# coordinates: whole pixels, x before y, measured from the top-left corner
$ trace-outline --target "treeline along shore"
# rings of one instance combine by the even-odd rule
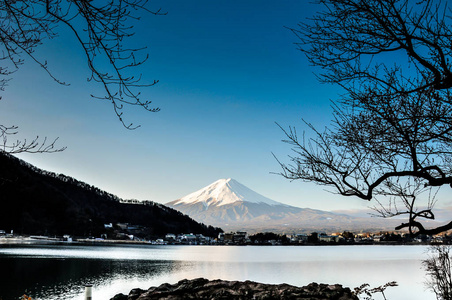
[[[147,239],[124,232],[120,234],[116,231],[115,238],[109,238],[104,234],[100,237],[72,237],[68,235],[62,236],[26,236],[10,234],[5,234],[4,230],[0,230],[0,245],[5,244],[73,244],[96,245],[118,244],[141,245],[256,245],[261,246],[284,245],[306,246],[313,245],[413,245],[448,244],[452,244],[452,234],[445,233],[433,236],[427,235],[420,235],[416,237],[412,237],[406,233],[389,232],[369,233],[360,233],[356,234],[351,232],[345,231],[341,233],[332,233],[330,234],[314,232],[310,234],[278,234],[270,232],[258,233],[249,235],[245,232],[239,232],[219,233],[217,237],[205,236],[202,234],[174,234],[170,233],[156,239]]]

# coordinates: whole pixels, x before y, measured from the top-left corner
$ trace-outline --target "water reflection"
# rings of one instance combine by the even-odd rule
[[[11,299],[15,300],[27,290],[34,300],[54,300],[59,299],[83,300],[84,285],[93,284],[93,300],[109,299],[117,293],[127,293],[133,288],[146,289],[166,282],[173,283],[185,278],[204,277],[210,279],[241,280],[251,280],[266,283],[285,283],[300,286],[313,282],[326,283],[339,283],[352,288],[364,283],[377,286],[393,280],[398,282],[399,286],[388,291],[388,299],[435,299],[433,294],[425,291],[423,284],[424,278],[421,262],[425,254],[425,247],[411,246],[358,246],[292,247],[179,246],[32,246],[22,247],[0,248],[0,299],[7,300]]]
[[[190,263],[185,262],[127,259],[112,259],[60,257],[52,257],[50,250],[50,257],[23,255],[0,255],[0,299],[7,300],[12,299],[16,300],[20,296],[25,293],[32,295],[34,299],[54,300],[59,299],[74,299],[83,293],[85,284],[91,284],[96,287],[109,286],[112,282],[119,281],[135,282],[144,281],[161,276],[166,273],[173,273]],[[26,248],[27,252],[34,248]],[[43,249],[35,249],[38,253]],[[19,252],[24,249],[15,249]],[[121,292],[128,293],[127,289]],[[109,299],[103,297],[98,299]]]

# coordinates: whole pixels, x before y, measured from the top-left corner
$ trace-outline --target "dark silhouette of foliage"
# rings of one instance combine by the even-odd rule
[[[249,238],[253,243],[266,244],[270,242],[271,241],[275,241],[285,245],[290,243],[290,241],[285,235],[281,234],[276,234],[272,232],[265,232],[263,233],[257,233],[253,235],[250,235]]]
[[[308,237],[308,242],[311,243],[318,243],[319,241],[319,234],[316,232],[312,232]]]
[[[385,217],[406,216],[407,220],[395,229],[408,229],[412,235],[425,234],[435,234],[452,228],[452,222],[433,228],[426,228],[423,221],[435,219],[434,208],[438,188],[452,184],[452,96],[449,89],[452,85],[451,66],[450,60],[452,37],[450,11],[445,2],[437,1],[381,0],[319,0],[322,9],[308,22],[293,30],[300,39],[300,47],[313,65],[322,68],[320,76],[321,81],[339,84],[347,91],[339,100],[333,103],[333,125],[321,132],[305,121],[313,137],[298,136],[294,128],[283,130],[294,153],[287,164],[280,162],[282,169],[281,175],[291,180],[298,179],[332,187],[334,191],[344,196],[355,196],[367,201],[374,199],[377,203],[374,207],[377,215]],[[400,55],[407,59],[392,60],[391,55]]]
[[[105,232],[104,224],[128,223],[146,228],[145,232],[148,237],[162,236],[168,233],[174,233],[193,232],[215,237],[221,229],[199,223],[177,211],[163,205],[148,200],[144,204],[126,203],[116,196],[91,185],[79,181],[71,177],[41,170],[23,161],[5,153],[0,153],[0,206],[0,228],[7,230],[13,229],[15,233],[30,234],[59,235],[68,234],[78,236],[99,236]]]

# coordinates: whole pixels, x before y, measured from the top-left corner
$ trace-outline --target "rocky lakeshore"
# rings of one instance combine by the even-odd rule
[[[225,299],[290,299],[331,300],[359,300],[349,288],[345,288],[338,284],[332,285],[312,283],[303,287],[298,287],[286,284],[266,284],[249,281],[242,282],[238,281],[210,280],[201,278],[190,280],[182,280],[175,284],[166,283],[156,287],[152,287],[147,290],[137,289],[130,291],[129,295],[118,294],[109,300],[144,300],[165,299],[169,300],[190,299],[210,299],[214,300]]]

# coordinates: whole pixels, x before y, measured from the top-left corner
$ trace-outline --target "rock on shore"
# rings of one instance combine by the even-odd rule
[[[190,280],[182,280],[173,285],[167,283],[163,284],[158,287],[152,287],[148,290],[134,289],[128,295],[118,294],[109,300],[145,300],[164,299],[168,300],[191,299],[210,299],[214,300],[227,299],[281,299],[340,300],[357,300],[358,298],[353,294],[349,288],[345,288],[338,284],[332,285],[312,283],[303,287],[298,287],[286,284],[272,285],[274,284],[265,284],[249,281],[242,282],[238,281],[210,280],[201,278]]]

